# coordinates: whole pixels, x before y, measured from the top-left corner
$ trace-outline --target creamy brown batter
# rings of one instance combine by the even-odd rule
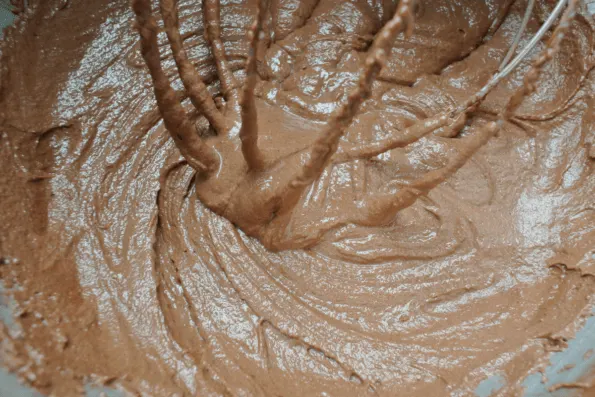
[[[190,0],[179,3],[181,40],[224,117],[226,136],[209,126],[185,95],[166,36],[158,36],[163,68],[208,146],[220,156],[215,178],[205,178],[195,171],[201,164],[188,164],[164,127],[127,0],[37,1],[4,37],[0,91],[0,254],[2,280],[17,303],[17,327],[3,329],[3,366],[17,372],[27,384],[57,396],[78,395],[84,383],[106,384],[143,396],[469,396],[481,380],[500,373],[508,382],[501,395],[518,395],[526,374],[541,369],[551,351],[562,348],[590,311],[595,290],[595,63],[593,22],[581,8],[559,51],[544,69],[535,91],[493,137],[452,176],[383,222],[369,222],[360,210],[377,197],[396,195],[423,175],[445,168],[466,149],[468,140],[494,119],[521,84],[531,60],[496,88],[460,128],[441,128],[411,144],[373,156],[353,159],[350,152],[405,134],[414,122],[431,119],[471,97],[497,69],[521,23],[526,1],[420,0],[411,37],[398,36],[387,63],[321,175],[298,195],[290,216],[273,232],[262,232],[265,222],[248,210],[226,210],[232,181],[247,168],[240,154],[240,116],[230,92],[241,88],[250,43],[245,34],[256,17],[257,1],[221,1],[221,34],[236,86],[227,86],[218,76],[211,38],[204,36],[201,2]],[[269,175],[234,189],[234,208],[256,208],[274,185],[295,175],[329,118],[355,87],[367,50],[380,29],[394,15],[395,3],[381,0],[272,0],[263,15],[263,45],[255,54],[258,148]],[[538,0],[527,36],[536,32],[555,2]]]

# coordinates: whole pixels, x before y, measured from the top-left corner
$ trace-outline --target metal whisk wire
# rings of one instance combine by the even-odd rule
[[[499,70],[500,71],[505,67],[514,55],[515,52],[525,31],[529,21],[535,4],[535,0],[529,0],[525,14],[521,23],[521,25],[515,36],[514,40],[507,53],[500,65]]]
[[[498,72],[474,95],[467,101],[455,109],[452,113],[453,116],[466,111],[470,108],[474,106],[490,92],[498,83],[511,73],[532,50],[550,29],[568,4],[568,0],[559,0],[555,7],[547,19],[536,33],[522,50],[511,60],[517,48],[529,22],[534,6],[535,0],[529,0],[526,12],[520,27],[505,57],[501,63]]]

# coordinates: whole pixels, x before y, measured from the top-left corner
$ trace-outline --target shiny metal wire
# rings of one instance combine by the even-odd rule
[[[521,62],[537,45],[551,28],[567,6],[569,0],[559,0],[549,16],[537,32],[521,50],[515,57],[514,54],[524,34],[533,11],[535,0],[529,0],[525,14],[520,27],[506,55],[501,63],[497,73],[468,101],[464,103],[452,112],[453,115],[461,113],[476,105],[478,100],[483,99],[496,85],[513,71]]]

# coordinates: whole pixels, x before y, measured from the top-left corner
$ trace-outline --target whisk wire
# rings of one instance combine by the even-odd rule
[[[451,114],[453,116],[467,111],[483,99],[499,82],[510,74],[536,46],[550,29],[566,7],[568,0],[559,0],[552,12],[540,28],[523,49],[508,63],[502,62],[500,69],[479,91],[468,100],[454,110]],[[526,24],[521,27],[517,36],[519,40],[526,28]],[[509,53],[514,53],[514,47],[519,45],[515,44],[517,37],[512,44]],[[528,17],[526,12],[527,22],[530,16]]]
[[[499,70],[500,71],[505,67],[513,56],[517,48],[520,43],[522,36],[525,31],[529,21],[535,4],[535,0],[529,0],[526,11],[525,13],[519,29],[516,34],[512,44],[503,60],[500,65]]]

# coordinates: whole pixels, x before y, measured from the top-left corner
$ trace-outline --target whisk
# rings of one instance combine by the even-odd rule
[[[420,121],[381,140],[367,143],[359,142],[351,148],[340,145],[341,138],[360,111],[362,105],[371,95],[374,82],[390,56],[394,41],[399,34],[411,35],[414,28],[414,0],[401,0],[393,16],[376,35],[368,51],[356,85],[347,98],[330,116],[325,127],[308,147],[305,162],[264,157],[258,141],[258,128],[254,92],[257,77],[256,56],[266,16],[267,0],[259,0],[256,19],[248,31],[249,52],[246,63],[246,78],[241,90],[230,68],[221,36],[220,0],[203,0],[205,35],[213,55],[223,95],[227,103],[224,110],[218,108],[197,71],[188,59],[179,30],[176,0],[159,0],[165,31],[185,90],[194,106],[209,122],[217,136],[208,143],[197,135],[187,112],[182,105],[162,67],[157,36],[159,28],[153,13],[151,0],[132,0],[141,39],[141,51],[153,80],[155,96],[166,127],[187,163],[202,175],[197,195],[214,212],[224,216],[249,235],[258,238],[269,249],[305,248],[317,242],[319,236],[332,229],[348,224],[381,226],[453,175],[513,117],[524,98],[534,92],[542,69],[554,57],[570,27],[580,0],[560,0],[539,30],[520,51],[516,53],[534,9],[535,1],[529,0],[520,28],[497,71],[481,89],[460,105]],[[385,191],[360,199],[352,211],[346,211],[307,235],[296,238],[286,229],[295,228],[301,217],[292,218],[301,195],[322,173],[331,162],[367,159],[396,148],[407,146],[432,133],[456,138],[468,118],[493,88],[516,68],[532,51],[559,18],[558,22],[547,45],[532,62],[521,85],[497,114],[495,122],[489,122],[460,137],[460,149],[445,166],[428,172],[397,190]],[[231,171],[230,164],[244,167]],[[231,133],[239,124],[239,135]],[[241,144],[242,151],[225,149],[234,148]],[[258,186],[272,186],[263,190]]]
[[[517,67],[533,50],[551,28],[562,13],[568,4],[570,0],[559,0],[549,16],[540,28],[521,51],[515,56],[514,56],[520,42],[525,32],[533,11],[535,4],[535,0],[529,0],[527,6],[523,19],[510,47],[500,64],[498,71],[478,92],[458,107],[452,113],[453,115],[461,113],[476,105],[495,87]],[[571,4],[573,10],[576,8],[576,4]]]

